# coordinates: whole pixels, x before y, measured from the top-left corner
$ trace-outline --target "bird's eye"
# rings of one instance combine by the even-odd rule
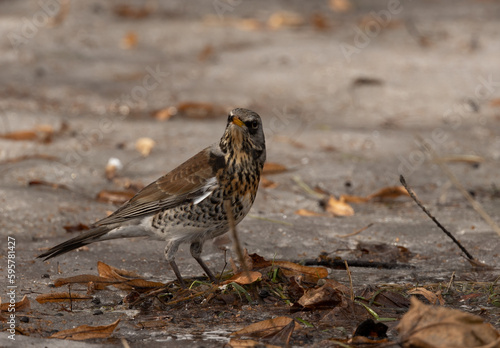
[[[259,125],[257,121],[252,121],[251,126],[253,129],[257,129]]]

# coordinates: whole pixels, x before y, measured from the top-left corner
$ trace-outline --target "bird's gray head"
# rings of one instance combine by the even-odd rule
[[[228,116],[228,120],[225,133],[221,141],[221,147],[225,147],[229,146],[235,149],[238,148],[245,151],[249,151],[253,153],[254,157],[263,163],[266,155],[265,150],[265,138],[261,118],[257,113],[247,109],[241,108],[236,108],[231,111]]]

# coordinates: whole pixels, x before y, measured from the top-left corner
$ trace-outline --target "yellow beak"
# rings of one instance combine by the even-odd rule
[[[238,126],[241,127],[245,126],[244,125],[244,124],[238,117],[234,116],[233,115],[232,122],[233,123]]]

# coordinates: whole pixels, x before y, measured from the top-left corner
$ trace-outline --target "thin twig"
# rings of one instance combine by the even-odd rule
[[[409,188],[403,175],[400,175],[400,181],[402,185],[403,185],[410,196],[423,211],[447,236],[451,238],[454,243],[459,247],[470,260],[475,260],[474,258],[458,240],[443,226],[441,224],[423,205],[418,199],[411,188]]]
[[[293,179],[294,182],[307,193],[312,196],[316,198],[321,199],[325,197],[325,195],[323,194],[321,194],[315,191],[311,188],[298,176],[294,176]]]
[[[355,298],[354,294],[352,278],[351,273],[349,268],[348,263],[347,261],[344,261],[346,269],[347,274],[349,279],[350,287],[350,291],[351,301],[354,302]]]
[[[236,228],[236,225],[232,211],[232,206],[230,200],[224,200],[224,206],[227,216],[229,227],[233,238],[233,242],[236,253],[237,253],[240,264],[249,282],[251,282],[251,276],[249,270],[245,261],[243,251],[240,244]]]
[[[416,137],[420,142],[426,151],[431,155],[431,159],[437,163],[440,168],[445,174],[453,184],[461,193],[465,197],[472,207],[490,226],[500,237],[500,228],[496,222],[492,219],[479,202],[475,200],[463,186],[456,177],[444,163],[440,161],[435,161],[438,157],[434,149],[428,144],[420,137]]]
[[[358,230],[348,234],[344,235],[336,236],[339,238],[344,238],[353,236],[358,234],[364,231],[373,225],[375,223],[371,223],[366,226]]]
[[[350,267],[380,268],[381,269],[414,269],[415,266],[408,264],[402,264],[394,262],[377,262],[373,261],[353,260],[348,260],[332,259],[328,260],[320,259],[322,260],[314,259],[308,259],[304,260],[296,260],[291,262],[302,264],[308,266],[322,266],[327,267],[333,269],[345,269],[345,261],[348,262]]]

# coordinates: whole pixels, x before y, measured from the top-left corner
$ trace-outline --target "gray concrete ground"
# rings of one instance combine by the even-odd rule
[[[483,204],[486,211],[499,223],[500,117],[500,21],[500,4],[493,1],[416,2],[352,1],[353,8],[346,12],[333,12],[326,1],[293,2],[239,1],[151,1],[146,4],[152,13],[141,19],[118,16],[113,9],[124,3],[140,8],[142,2],[0,1],[0,134],[33,129],[43,124],[58,130],[64,122],[68,129],[53,135],[51,142],[0,140],[0,174],[1,298],[5,301],[7,290],[7,236],[16,238],[16,271],[17,299],[28,294],[34,314],[29,324],[19,323],[20,328],[39,327],[47,332],[84,324],[108,324],[120,317],[133,323],[131,311],[109,311],[90,318],[86,310],[56,316],[58,307],[36,303],[35,296],[52,291],[48,286],[56,278],[94,272],[99,260],[120,268],[134,270],[149,279],[169,281],[174,277],[163,258],[163,245],[142,240],[123,240],[90,245],[89,250],[70,253],[46,263],[33,258],[43,250],[74,235],[64,232],[63,225],[89,224],[117,207],[94,200],[100,190],[120,190],[122,186],[105,178],[104,169],[109,157],[119,158],[126,166],[118,175],[146,185],[220,137],[225,125],[225,111],[234,107],[248,107],[263,117],[269,161],[286,165],[291,171],[267,177],[280,185],[272,189],[261,188],[251,215],[238,226],[245,248],[268,258],[290,259],[313,258],[323,251],[348,257],[359,241],[402,245],[418,256],[415,272],[353,269],[353,279],[356,285],[401,282],[446,281],[454,271],[459,279],[471,276],[470,267],[457,249],[409,199],[401,198],[391,203],[356,204],[354,217],[302,217],[293,213],[302,208],[321,212],[321,207],[292,180],[297,176],[312,187],[318,186],[335,194],[367,195],[385,186],[399,185],[398,176],[403,173],[423,202],[478,258],[498,268],[499,236],[480,218],[437,166],[423,152],[415,137],[422,136],[442,156],[476,155],[485,160],[478,165],[461,162],[448,164],[463,185]],[[155,111],[185,102],[208,103],[216,108],[215,116],[197,119],[182,114],[161,122],[151,116]],[[114,336],[134,343],[141,339],[182,345],[167,332],[139,333],[128,322]],[[207,331],[223,330],[213,335],[222,340],[237,327],[218,328],[215,321],[196,337],[186,337],[199,345],[220,346],[220,341],[208,338]],[[269,28],[268,18],[283,10],[295,13],[303,23]],[[208,242],[203,253],[211,268],[220,270],[224,263],[221,250]],[[185,275],[201,274],[185,246],[178,254],[179,266]],[[149,157],[142,158],[133,146],[139,137],[150,137],[157,143]],[[57,345],[34,334],[30,337],[17,336],[19,346]],[[67,186],[69,190],[27,185],[35,179]],[[51,155],[57,160],[35,159],[13,162],[9,160],[32,155]],[[351,238],[339,238],[371,223],[375,226]],[[0,335],[0,346],[14,346],[3,331]],[[345,272],[333,271],[331,276],[346,282]],[[83,343],[65,343],[66,347],[88,346]],[[472,273],[478,282],[484,276]]]

